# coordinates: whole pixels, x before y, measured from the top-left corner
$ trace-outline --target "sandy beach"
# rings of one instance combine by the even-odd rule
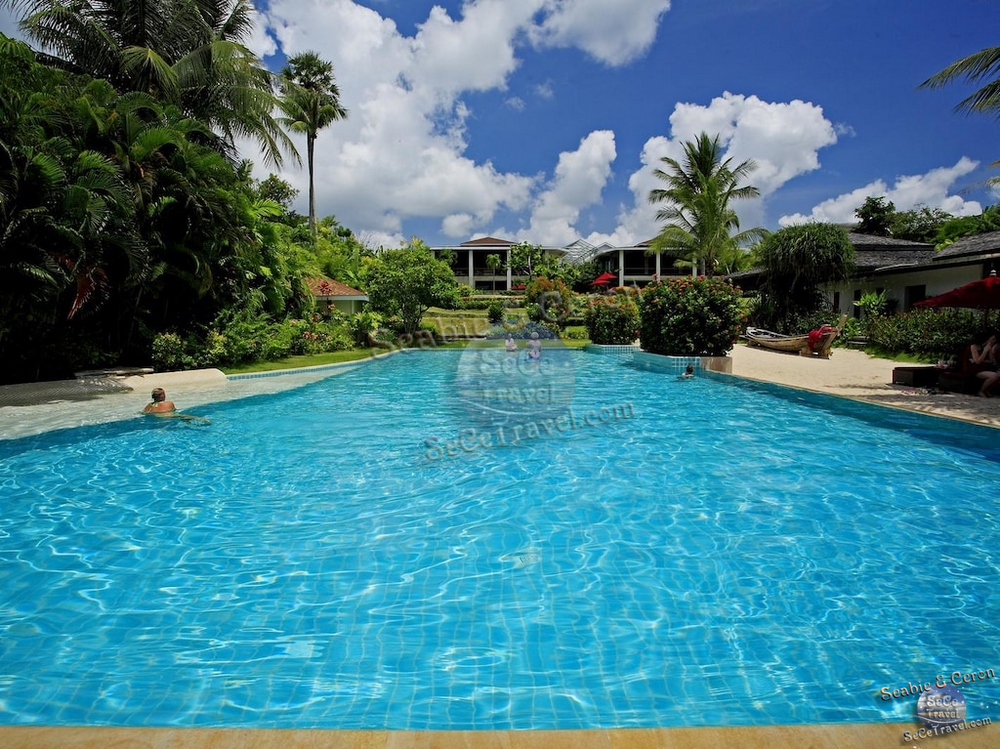
[[[874,358],[858,350],[834,349],[830,359],[812,358],[739,345],[730,353],[733,363],[732,373],[737,376],[861,400],[880,405],[917,411],[933,415],[969,421],[993,427],[1000,427],[1000,397],[985,398],[955,393],[938,393],[928,389],[892,385],[892,370],[900,363],[885,359]]]

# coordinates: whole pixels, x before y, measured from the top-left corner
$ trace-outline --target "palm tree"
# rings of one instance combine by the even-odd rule
[[[307,144],[307,161],[309,176],[309,228],[314,240],[316,236],[316,222],[314,176],[315,143],[319,131],[336,121],[346,119],[347,111],[339,101],[340,93],[335,81],[332,64],[323,60],[315,52],[305,52],[289,59],[279,76],[281,92],[281,108],[285,115],[280,121],[292,131],[305,133]]]
[[[918,88],[938,89],[959,79],[964,79],[969,82],[977,82],[991,78],[985,85],[963,100],[956,107],[957,111],[985,113],[995,113],[1000,117],[1000,47],[990,47],[955,62],[923,82]]]
[[[961,79],[970,82],[986,81],[986,84],[961,101],[955,108],[958,112],[994,114],[1000,119],[1000,47],[989,47],[955,62],[923,82],[918,88],[937,89]],[[988,184],[1000,184],[1000,178],[989,179]],[[1000,166],[1000,161],[995,161],[991,166]]]
[[[704,274],[711,276],[720,259],[765,234],[760,227],[739,232],[739,220],[730,203],[736,200],[760,196],[756,187],[739,184],[757,167],[751,159],[732,167],[730,159],[722,160],[719,137],[712,138],[702,132],[695,141],[684,143],[685,157],[683,163],[668,157],[661,158],[670,170],[655,169],[653,174],[667,183],[667,188],[650,190],[650,203],[667,202],[667,206],[657,211],[657,220],[666,223],[652,244],[651,252],[661,252],[665,250],[680,250],[690,259],[693,274],[697,273],[699,266]]]
[[[184,113],[208,123],[218,135],[213,146],[235,161],[237,137],[248,137],[261,144],[268,164],[281,165],[283,151],[295,155],[294,147],[273,116],[277,101],[273,88],[274,76],[243,43],[253,30],[253,5],[251,0],[82,0],[68,4],[59,0],[0,0],[0,6],[20,12],[20,28],[46,52],[38,58],[48,64],[110,82],[119,93],[145,92],[163,102],[180,106]]]
[[[496,271],[499,269],[503,262],[499,254],[492,253],[487,255],[486,260],[486,266],[490,269],[493,280],[492,289],[495,293],[496,280],[495,279]]]

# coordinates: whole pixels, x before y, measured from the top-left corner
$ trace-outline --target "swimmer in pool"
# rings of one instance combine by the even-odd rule
[[[210,423],[207,418],[178,413],[174,403],[166,399],[166,394],[164,388],[154,388],[151,393],[151,402],[144,407],[143,413],[154,415],[161,417],[176,418],[186,422],[195,421],[205,423]]]

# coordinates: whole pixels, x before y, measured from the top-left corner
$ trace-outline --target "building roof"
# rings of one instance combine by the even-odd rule
[[[515,243],[508,240],[500,239],[492,237],[482,237],[461,243],[461,247],[494,246],[511,246]]]
[[[336,299],[368,301],[368,296],[363,292],[352,288],[336,280],[321,276],[307,278],[306,283],[311,293],[319,299]]]
[[[962,238],[944,248],[937,253],[937,258],[952,258],[970,255],[995,254],[1000,253],[1000,231],[996,231]]]
[[[861,234],[854,232],[848,232],[848,237],[855,249],[855,266],[857,272],[867,273],[902,266],[916,265],[932,260],[935,255],[934,247],[930,244],[886,237]]]

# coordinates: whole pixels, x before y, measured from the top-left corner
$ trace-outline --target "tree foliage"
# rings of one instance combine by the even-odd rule
[[[405,333],[412,335],[417,332],[424,314],[431,306],[454,307],[457,302],[457,288],[452,271],[446,263],[435,259],[433,252],[418,240],[414,239],[404,248],[382,251],[367,268],[367,289],[372,309],[386,316],[398,318]]]
[[[760,291],[760,303],[754,319],[758,325],[781,332],[789,332],[789,328],[796,318],[819,309],[823,303],[823,296],[819,289],[822,284],[848,278],[854,270],[854,248],[843,228],[830,224],[804,224],[784,228],[767,236],[757,248],[759,263],[762,268]]]
[[[274,76],[245,45],[253,32],[255,11],[251,0],[154,0],[142,3],[131,0],[81,0],[69,4],[58,0],[0,0],[0,5],[18,12],[21,30],[44,50],[51,51],[42,61],[69,71],[108,81],[118,93],[144,92],[162,103],[177,106],[183,114],[205,122],[214,147],[230,158],[235,158],[237,138],[245,137],[259,142],[269,163],[281,165],[284,152],[296,155],[295,149],[275,118]]]
[[[307,164],[309,176],[309,228],[315,238],[316,232],[315,186],[315,144],[319,132],[336,121],[346,119],[348,112],[341,104],[339,89],[335,81],[332,64],[323,60],[314,52],[304,52],[289,58],[279,77],[281,93],[280,106],[284,116],[279,120],[293,132],[305,134],[307,144]]]
[[[938,89],[960,80],[975,84],[985,83],[956,106],[956,111],[991,115],[1000,119],[1000,46],[986,48],[978,52],[958,60],[924,81],[919,88]],[[993,185],[1000,184],[1000,178],[992,178],[987,182]],[[1000,166],[1000,161],[994,161],[992,166]]]
[[[895,210],[894,204],[883,196],[868,196],[861,207],[855,210],[855,215],[859,220],[859,225],[854,229],[857,233],[874,236],[888,237],[891,233],[891,226]]]
[[[257,194],[247,164],[235,164],[216,148],[218,140],[208,123],[186,114],[180,106],[142,91],[119,92],[109,83],[40,63],[25,44],[0,36],[0,259],[0,357],[6,364],[0,376],[6,382],[65,376],[76,369],[147,360],[154,333],[171,328],[190,331],[209,325],[225,312],[281,316],[308,306],[286,238],[278,229],[281,207]]]
[[[723,160],[719,136],[712,137],[703,132],[693,141],[684,143],[684,160],[680,161],[667,157],[660,159],[668,168],[654,170],[654,175],[666,183],[667,187],[652,190],[648,196],[651,203],[667,203],[657,213],[656,219],[665,223],[663,228],[652,244],[652,252],[678,251],[705,275],[712,276],[716,271],[728,272],[740,264],[737,255],[744,254],[744,247],[767,233],[761,228],[740,231],[739,219],[732,205],[735,201],[760,196],[757,187],[742,184],[757,167],[751,159],[733,166],[731,158]]]
[[[742,295],[739,290],[723,279],[681,277],[648,285],[641,294],[639,304],[641,345],[644,351],[673,356],[724,355],[731,350],[743,327]]]

